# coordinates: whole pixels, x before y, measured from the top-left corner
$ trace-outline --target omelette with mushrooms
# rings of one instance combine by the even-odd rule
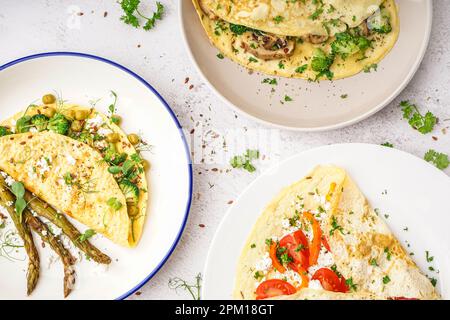
[[[266,208],[256,223],[238,261],[234,295],[234,299],[340,299],[438,299],[439,295],[430,280],[423,274],[386,225],[370,206],[364,196],[350,177],[343,169],[333,166],[318,166],[305,178],[281,191]]]
[[[274,0],[241,1],[211,0],[192,0],[203,26],[212,44],[217,47],[222,54],[241,65],[250,69],[277,76],[312,80],[329,79],[340,79],[352,76],[364,70],[369,70],[377,65],[395,45],[400,29],[396,4],[394,0],[308,0],[296,1]]]
[[[136,134],[126,135],[118,126],[120,118],[111,111],[111,115],[107,116],[93,108],[67,104],[53,95],[47,95],[49,100],[41,105],[30,105],[27,109],[0,123],[0,168],[15,180],[22,182],[26,189],[38,194],[44,201],[79,221],[118,244],[129,247],[136,246],[141,236],[147,210],[148,194],[145,170],[148,164],[141,156],[139,151],[146,145]],[[121,191],[120,196],[115,195],[107,196],[117,190]],[[114,103],[111,108],[116,108]]]

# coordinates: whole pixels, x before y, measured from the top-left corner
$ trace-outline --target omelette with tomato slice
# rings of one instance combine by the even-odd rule
[[[362,193],[344,170],[334,166],[318,166],[307,177],[283,190],[267,207],[256,223],[239,259],[235,288],[233,295],[235,299],[335,299],[339,300],[364,299],[438,299],[439,295],[430,281],[419,269],[386,225],[373,210]]]

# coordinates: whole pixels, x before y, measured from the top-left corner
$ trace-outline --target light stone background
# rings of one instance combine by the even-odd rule
[[[166,15],[154,30],[147,32],[127,26],[119,20],[121,13],[119,5],[114,0],[20,0],[0,0],[0,65],[23,56],[48,51],[76,51],[103,56],[127,67],[141,75],[156,88],[173,108],[181,123],[191,137],[197,139],[197,144],[201,143],[201,134],[211,130],[222,135],[233,129],[269,129],[243,117],[236,115],[212,93],[197,73],[186,53],[180,32],[177,0],[159,0],[166,6]],[[332,132],[307,134],[284,131],[276,132],[281,141],[274,154],[263,154],[269,158],[281,160],[313,147],[335,143],[358,142],[379,144],[388,141],[400,149],[421,157],[430,148],[450,154],[450,132],[445,134],[445,128],[450,126],[450,0],[434,0],[434,22],[430,46],[422,66],[406,90],[390,105],[374,116],[356,125]],[[259,171],[253,174],[238,170],[231,170],[228,164],[207,164],[194,163],[194,198],[188,224],[178,247],[160,272],[131,298],[148,299],[174,299],[191,298],[184,290],[175,291],[168,288],[168,280],[173,277],[180,277],[191,283],[203,268],[208,248],[215,231],[230,204],[266,165],[258,166]],[[404,99],[415,101],[423,110],[428,109],[440,118],[439,124],[432,134],[422,135],[412,130],[402,116],[397,104]],[[143,1],[148,12],[154,9],[153,1]],[[193,128],[197,128],[193,134],[189,133]],[[445,172],[450,175],[450,168]],[[188,76],[189,82],[184,84]]]

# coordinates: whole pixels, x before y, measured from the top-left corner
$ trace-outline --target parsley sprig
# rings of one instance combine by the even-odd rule
[[[260,154],[258,150],[250,150],[248,149],[244,155],[240,156],[235,156],[231,158],[230,163],[233,168],[239,168],[244,169],[251,173],[255,171],[256,171],[256,169],[251,162],[254,160],[259,159]]]
[[[140,0],[121,0],[119,3],[124,13],[125,14],[120,17],[123,22],[136,28],[140,28],[140,18],[146,21],[143,27],[144,30],[148,31],[154,28],[157,20],[161,20],[164,13],[164,6],[160,2],[156,2],[157,9],[153,13],[151,17],[148,17],[142,14],[139,10]]]
[[[440,153],[434,150],[431,149],[425,154],[424,159],[428,162],[430,162],[434,164],[437,168],[443,170],[450,166],[450,161],[448,155],[443,153]]]
[[[421,114],[416,105],[411,103],[408,101],[402,101],[400,104],[403,114],[403,118],[408,120],[408,122],[412,127],[420,132],[420,133],[425,134],[431,132],[437,122],[437,117],[435,116],[429,111],[424,115]]]

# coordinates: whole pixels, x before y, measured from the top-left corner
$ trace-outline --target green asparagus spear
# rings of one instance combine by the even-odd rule
[[[59,214],[51,207],[40,199],[35,197],[29,192],[27,191],[24,197],[28,204],[28,208],[36,212],[40,216],[50,220],[54,224],[61,229],[64,234],[69,237],[73,244],[86,254],[88,257],[96,262],[104,264],[109,264],[111,261],[110,257],[106,255],[86,240],[82,241],[81,234],[68,220],[63,214]]]
[[[3,177],[0,175],[0,201],[7,210],[11,218],[14,223],[19,235],[22,239],[24,243],[24,247],[29,259],[28,263],[27,280],[27,294],[30,295],[36,287],[39,278],[40,266],[40,261],[38,253],[35,245],[33,239],[31,232],[27,224],[22,221],[21,216],[16,213],[13,207],[6,205],[10,202],[14,202],[14,197],[8,189]]]
[[[64,267],[64,297],[68,296],[72,290],[73,286],[75,282],[75,272],[72,267],[75,262],[74,258],[68,250],[63,246],[59,237],[52,234],[48,227],[40,220],[36,217],[27,209],[24,212],[24,217],[25,221],[40,237],[44,241],[49,244],[53,251],[55,251],[61,259]]]

